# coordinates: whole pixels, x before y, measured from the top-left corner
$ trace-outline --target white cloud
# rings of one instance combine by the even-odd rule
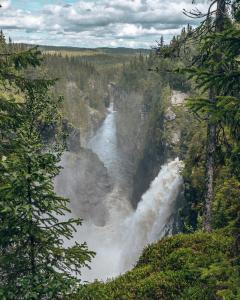
[[[1,9],[4,10],[9,9],[11,5],[11,1],[9,0],[4,0],[0,1],[0,3],[2,7]]]
[[[125,46],[134,45],[134,47],[145,46],[149,46],[163,34],[168,40],[171,35],[179,33],[181,28],[192,20],[187,18],[182,12],[183,8],[190,10],[193,6],[191,0],[180,1],[174,0],[100,0],[90,1],[86,0],[78,1],[71,5],[58,4],[59,0],[52,4],[43,6],[40,11],[28,11],[28,7],[16,10],[9,0],[4,0],[1,2],[4,7],[0,21],[0,28],[8,29],[8,33],[12,36],[15,41],[19,41],[19,31],[21,31],[21,38],[27,42],[30,39],[47,43],[71,45],[94,47],[97,46]],[[208,0],[200,1],[198,8],[202,10],[206,10]],[[54,32],[54,38],[50,37]]]

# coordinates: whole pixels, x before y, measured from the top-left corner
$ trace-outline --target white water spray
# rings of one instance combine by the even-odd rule
[[[92,261],[91,266],[91,270],[84,269],[82,273],[82,280],[91,281],[95,279],[104,280],[114,277],[130,269],[136,262],[145,246],[163,237],[166,233],[171,234],[171,226],[176,210],[177,200],[182,184],[182,179],[180,173],[182,166],[182,162],[176,159],[168,163],[162,167],[158,175],[153,181],[149,189],[142,197],[135,211],[133,209],[122,186],[124,174],[122,158],[119,154],[119,150],[116,143],[116,138],[115,113],[110,110],[106,120],[93,138],[90,143],[90,147],[102,160],[112,175],[114,183],[114,189],[106,198],[103,204],[108,212],[108,219],[104,226],[97,226],[91,220],[85,221],[75,234],[74,239],[80,242],[87,242],[89,249],[96,251],[96,256]]]
[[[111,217],[106,225],[101,227],[96,226],[90,223],[85,223],[80,229],[75,237],[87,242],[89,248],[95,250],[97,254],[91,264],[91,270],[83,270],[83,279],[89,281],[96,279],[105,280],[116,276],[130,269],[136,262],[145,246],[163,237],[166,232],[166,227],[170,222],[174,214],[176,205],[176,200],[181,188],[182,180],[179,173],[182,166],[182,162],[176,159],[163,166],[158,175],[152,183],[148,191],[144,194],[135,211],[132,210],[127,199],[120,198],[117,190],[114,190],[106,201],[107,208],[109,209]]]
[[[162,167],[157,177],[153,181],[148,191],[144,194],[135,211],[130,215],[127,218],[124,222],[123,243],[122,260],[121,264],[124,272],[134,264],[141,253],[142,250],[146,245],[162,238],[166,233],[171,234],[171,223],[176,211],[176,201],[182,185],[182,179],[180,175],[180,171],[182,167],[182,162],[177,159],[175,159]]]

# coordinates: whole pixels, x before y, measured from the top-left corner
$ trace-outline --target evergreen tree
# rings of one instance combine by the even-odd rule
[[[212,223],[212,204],[214,196],[214,179],[215,165],[217,141],[217,129],[218,123],[214,117],[218,109],[216,108],[217,102],[217,97],[225,95],[224,85],[220,86],[211,76],[206,76],[206,74],[221,74],[224,72],[222,63],[224,59],[224,56],[221,48],[222,46],[215,43],[212,44],[208,42],[215,36],[222,33],[226,29],[230,22],[227,16],[227,7],[230,3],[229,1],[221,0],[216,0],[211,3],[205,20],[195,33],[199,38],[200,49],[196,58],[194,58],[195,64],[190,68],[188,70],[198,83],[199,87],[209,91],[209,97],[207,101],[214,110],[209,110],[205,116],[207,123],[207,134],[206,157],[206,173],[205,196],[205,204],[203,226],[205,231],[212,231],[211,221]],[[191,101],[191,107],[197,111],[198,102]],[[197,14],[191,13],[189,14],[197,17],[205,16],[198,11]],[[212,11],[211,9],[215,3],[217,8]]]
[[[160,47],[163,47],[164,45],[164,40],[163,36],[161,36],[160,41]]]
[[[0,152],[1,156],[0,164],[0,299],[58,299],[77,289],[79,282],[74,275],[80,274],[80,268],[87,265],[94,253],[88,250],[86,244],[76,244],[71,247],[65,248],[64,239],[70,239],[75,229],[75,225],[80,225],[82,220],[65,220],[64,214],[69,211],[67,207],[68,200],[56,195],[54,191],[53,180],[60,170],[59,163],[63,149],[62,142],[56,138],[56,142],[52,145],[46,145],[41,134],[41,127],[54,124],[57,129],[61,123],[58,108],[59,100],[52,99],[48,94],[48,89],[54,82],[50,80],[37,79],[29,79],[23,76],[21,70],[29,65],[35,66],[39,64],[38,51],[34,49],[18,53],[4,53],[0,59],[1,65],[0,77],[3,86],[0,101],[0,122],[1,144]],[[12,93],[6,96],[4,86],[8,87]]]
[[[205,166],[206,171],[205,190],[205,200],[203,226],[204,231],[211,231],[212,213],[212,204],[214,196],[214,187],[216,159],[217,151],[221,145],[219,145],[219,132],[221,132],[223,124],[226,124],[226,115],[234,115],[228,109],[233,106],[229,103],[234,99],[225,96],[231,96],[239,92],[239,81],[238,70],[239,66],[238,57],[239,53],[238,26],[236,23],[239,12],[239,1],[213,0],[210,4],[207,13],[203,13],[196,9],[190,12],[184,11],[184,13],[192,18],[203,18],[201,25],[194,30],[188,25],[185,39],[173,37],[169,46],[156,53],[161,57],[166,58],[183,59],[182,55],[186,55],[185,51],[181,52],[182,49],[191,49],[193,44],[195,49],[191,56],[190,65],[183,69],[179,69],[189,73],[189,78],[194,78],[200,91],[202,91],[202,98],[193,98],[189,100],[189,107],[199,116],[200,111],[207,126],[207,136]],[[236,130],[238,122],[235,114],[231,122],[235,124],[232,128]],[[231,7],[233,8],[233,15],[235,21],[228,15]],[[206,99],[206,91],[209,95]]]
[[[2,30],[0,30],[0,43],[2,46],[6,44],[5,36]]]

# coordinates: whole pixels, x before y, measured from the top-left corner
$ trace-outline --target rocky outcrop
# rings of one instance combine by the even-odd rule
[[[80,130],[76,128],[65,119],[63,119],[61,124],[62,130],[64,135],[66,135],[66,142],[67,150],[74,152],[78,152],[79,151],[81,146],[80,139]],[[56,124],[52,123],[54,124],[50,124],[46,125],[42,124],[40,126],[40,130],[45,144],[52,144],[56,141],[57,129]]]
[[[74,216],[82,218],[85,220],[91,219],[91,221],[97,225],[102,226],[104,225],[108,217],[106,209],[104,205],[104,200],[108,194],[112,189],[109,176],[108,175],[107,170],[99,159],[97,155],[90,150],[81,148],[78,154],[67,152],[63,155],[61,163],[62,169],[60,174],[55,181],[55,189],[58,194],[71,200],[71,204],[70,207]]]
[[[167,142],[169,150],[170,155],[178,155],[179,147],[181,140],[181,136],[182,132],[181,127],[179,123],[181,118],[181,113],[184,109],[184,104],[185,100],[188,96],[187,94],[180,91],[173,90],[171,93],[169,104],[165,114],[165,126],[168,137],[168,141]]]
[[[165,119],[168,121],[172,121],[176,119],[176,114],[172,111],[171,107],[168,107],[168,108],[165,113]]]
[[[185,100],[188,96],[187,94],[180,91],[173,90],[171,95],[170,102],[172,106],[181,106],[183,105]]]
[[[64,130],[67,134],[66,142],[67,144],[67,149],[72,152],[78,153],[81,147],[81,139],[80,130],[76,128],[75,128],[66,121],[64,121],[63,126],[64,126]]]
[[[86,92],[82,91],[74,80],[69,80],[61,84],[63,86],[59,86],[60,83],[57,84],[57,92],[61,90],[64,97],[64,99],[62,107],[62,111],[64,116],[73,127],[79,130],[81,135],[81,145],[85,146],[90,138],[100,126],[106,115],[106,110],[103,104],[104,100],[102,100],[101,107],[95,108],[91,105],[93,95],[90,95]]]

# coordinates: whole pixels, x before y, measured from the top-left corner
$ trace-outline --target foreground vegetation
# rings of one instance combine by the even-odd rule
[[[237,258],[238,253],[232,232],[225,230],[218,230],[211,234],[200,232],[186,235],[180,234],[173,237],[164,239],[150,246],[145,249],[136,266],[132,270],[112,281],[105,283],[96,282],[89,285],[83,286],[78,295],[70,297],[73,299],[84,299],[88,300],[99,299],[150,299],[164,299],[168,300],[181,299],[240,299],[240,276]]]
[[[71,247],[66,247],[63,240],[71,238],[76,226],[81,224],[81,220],[75,219],[59,218],[69,211],[67,207],[69,200],[55,194],[53,181],[54,177],[59,173],[61,168],[59,164],[65,144],[62,120],[59,108],[62,98],[50,96],[49,90],[54,83],[54,80],[43,78],[40,73],[36,77],[31,68],[40,66],[41,59],[39,51],[35,48],[28,50],[22,50],[10,43],[6,43],[2,31],[0,37],[0,46],[2,55],[0,62],[1,66],[0,77],[1,86],[0,109],[1,114],[0,123],[1,140],[0,149],[0,276],[0,299],[56,299],[76,290],[79,284],[77,278],[71,274],[80,274],[81,266],[86,266],[94,255],[93,251],[89,251],[85,243],[80,244],[76,243]],[[46,144],[42,132],[43,128],[52,126],[57,127],[53,143]]]

